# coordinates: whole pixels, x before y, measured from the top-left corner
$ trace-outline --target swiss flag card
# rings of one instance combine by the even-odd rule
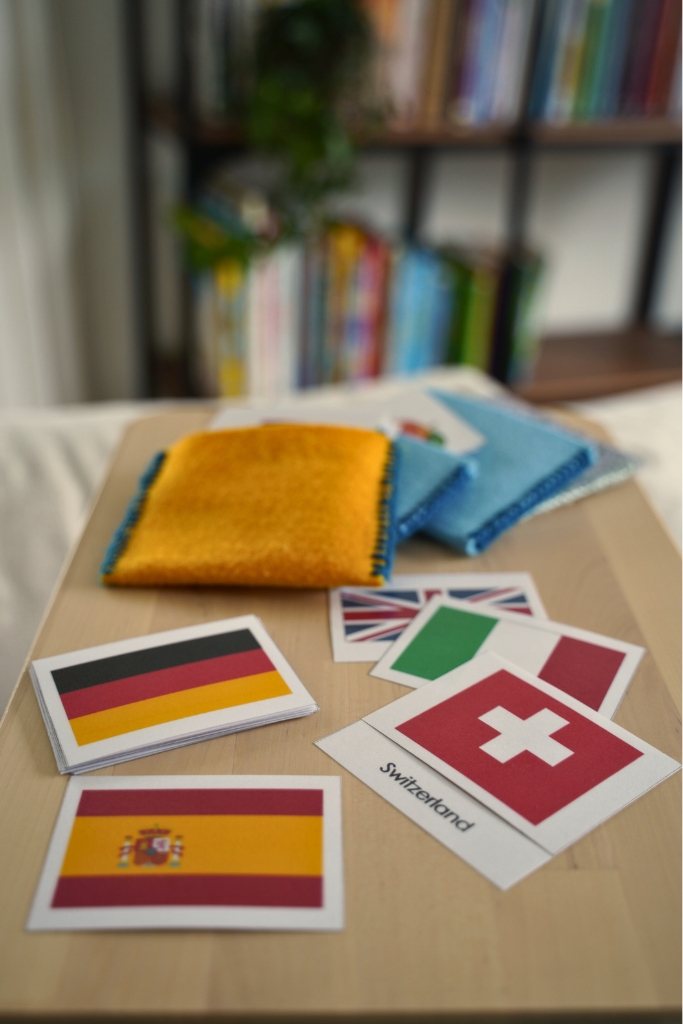
[[[554,855],[680,768],[680,764],[562,691],[496,656],[486,653],[366,717],[366,722],[480,801]]]

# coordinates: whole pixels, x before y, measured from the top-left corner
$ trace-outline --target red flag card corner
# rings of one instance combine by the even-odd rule
[[[366,722],[491,809],[550,853],[557,853],[679,769],[677,762],[560,690],[492,654],[482,655],[366,717]]]
[[[343,895],[340,792],[339,777],[263,776],[132,777],[72,779],[67,787],[27,926],[29,930],[52,930],[170,928],[337,930],[343,928]]]
[[[441,676],[473,658],[488,653],[495,654],[561,690],[607,717],[613,717],[644,654],[643,647],[563,624],[521,617],[499,607],[483,606],[473,607],[465,602],[440,595],[434,597],[375,666],[370,674],[415,688]]]

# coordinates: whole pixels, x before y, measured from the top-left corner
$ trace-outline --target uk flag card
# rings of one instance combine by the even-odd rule
[[[376,662],[387,652],[435,595],[466,601],[470,605],[502,608],[521,618],[548,618],[531,574],[521,573],[474,573],[397,575],[386,585],[378,588],[344,587],[330,591],[330,623],[334,661],[339,662]]]
[[[681,768],[677,762],[562,691],[497,656],[486,653],[367,716],[364,721],[482,803],[552,855],[559,852]]]
[[[408,686],[417,687],[434,680],[473,658],[486,653],[496,654],[569,694],[603,715],[613,717],[644,653],[643,647],[564,624],[538,620],[509,613],[503,607],[476,606],[438,594],[413,620],[371,671],[372,675]]]

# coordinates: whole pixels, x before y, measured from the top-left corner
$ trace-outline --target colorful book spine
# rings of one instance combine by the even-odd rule
[[[502,264],[494,332],[493,349],[490,371],[493,376],[504,382],[516,383],[529,379],[532,373],[540,341],[539,298],[539,286],[542,279],[542,262],[537,255],[525,250],[508,253]]]
[[[275,397],[296,388],[346,381],[358,381],[385,374],[412,374],[443,363],[467,363],[504,378],[530,364],[533,334],[526,325],[535,306],[535,284],[540,272],[540,260],[529,255],[504,259],[493,253],[476,250],[439,250],[415,246],[396,246],[357,225],[337,223],[306,243],[281,243],[253,261],[247,270],[236,260],[225,260],[195,282],[197,376],[201,393],[206,395]]]
[[[448,364],[457,364],[461,362],[464,328],[466,320],[465,316],[472,272],[470,266],[456,253],[446,251],[443,255],[445,270],[450,283],[451,295],[451,316],[446,335],[446,342],[444,362]]]
[[[506,0],[484,0],[483,23],[476,65],[472,119],[473,123],[482,124],[493,120],[493,113],[497,81],[496,70],[502,65],[502,52],[501,48],[505,24]]]
[[[490,367],[493,350],[493,334],[497,296],[500,278],[499,270],[492,261],[475,255],[467,298],[463,313],[464,321],[460,358],[460,362],[487,371]]]
[[[595,102],[595,117],[616,117],[620,109],[620,93],[627,56],[632,24],[636,13],[634,0],[611,0],[608,18],[607,39],[604,56],[604,70],[601,75],[599,90]]]
[[[495,86],[490,115],[490,120],[501,123],[514,122],[519,115],[526,68],[529,36],[534,8],[534,3],[527,0],[507,0],[504,10],[504,21],[499,53],[495,66]]]
[[[681,3],[677,0],[665,0],[659,25],[645,103],[645,114],[652,116],[661,116],[667,113],[671,82],[673,78],[678,49],[681,26]]]
[[[214,272],[216,312],[216,347],[218,367],[218,378],[220,394],[228,397],[239,396],[245,393],[247,388],[246,381],[246,277],[244,268],[236,260],[226,260],[217,266]]]
[[[586,16],[586,27],[576,92],[574,100],[573,116],[578,119],[585,119],[590,117],[595,90],[595,82],[598,77],[600,68],[599,57],[603,43],[607,18],[608,5],[607,0],[589,0],[588,8]]]
[[[542,303],[540,293],[542,287],[544,268],[540,257],[528,253],[519,270],[514,292],[511,298],[511,313],[512,331],[509,358],[504,370],[504,380],[510,384],[526,382],[531,379],[536,363],[540,346]]]
[[[535,60],[528,113],[529,119],[541,119],[546,115],[547,99],[551,87],[556,54],[558,46],[558,31],[562,9],[561,4],[563,0],[547,0],[544,7],[540,38]]]
[[[681,30],[681,6],[678,0],[547,0],[544,8],[542,28],[535,64],[528,113],[531,118],[559,121],[605,117],[665,116],[671,109],[672,84],[676,76]]]
[[[446,94],[450,47],[456,4],[456,0],[434,0],[427,50],[428,56],[425,62],[425,67],[423,91],[422,122],[429,127],[436,127],[440,124]]]

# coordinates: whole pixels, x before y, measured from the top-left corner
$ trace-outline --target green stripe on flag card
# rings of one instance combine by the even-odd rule
[[[415,688],[441,677],[480,655],[491,653],[551,684],[601,714],[612,717],[634,674],[644,651],[641,647],[572,626],[519,615],[496,607],[478,605],[475,612],[471,604],[439,595],[434,597],[412,621],[374,667],[372,675]]]
[[[472,659],[496,625],[496,620],[488,617],[451,608],[440,607],[413,640],[392,664],[393,669],[430,681]]]

